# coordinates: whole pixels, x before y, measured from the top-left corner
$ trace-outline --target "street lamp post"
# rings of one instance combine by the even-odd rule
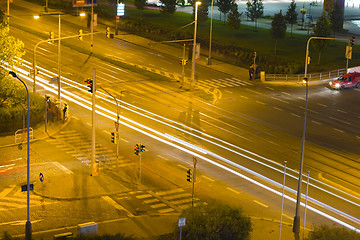
[[[10,77],[11,76],[18,79],[24,85],[27,92],[27,219],[25,229],[25,239],[27,240],[31,240],[32,238],[32,232],[30,218],[30,153],[30,149],[29,145],[30,145],[29,139],[30,133],[29,131],[30,127],[30,119],[29,100],[29,92],[27,86],[24,81],[23,81],[17,76],[15,72],[11,71],[9,73]]]
[[[191,91],[194,91],[193,86],[194,88],[195,78],[195,56],[196,42],[197,26],[198,8],[198,6],[202,3],[198,1],[195,4],[195,13],[194,30],[193,44],[192,59],[192,74]]]
[[[10,0],[7,0],[7,18],[8,28],[10,28]]]
[[[209,54],[208,61],[208,65],[209,65],[213,64],[211,62],[211,49],[212,45],[211,47],[212,41],[212,29],[213,23],[212,25],[213,17],[213,0],[211,2],[211,15],[210,30],[209,48]]]

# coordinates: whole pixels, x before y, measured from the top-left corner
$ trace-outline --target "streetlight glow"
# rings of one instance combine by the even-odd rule
[[[86,15],[85,12],[81,12],[80,15],[82,17],[84,17]]]
[[[41,17],[38,15],[34,15],[33,18],[35,19],[39,19]]]

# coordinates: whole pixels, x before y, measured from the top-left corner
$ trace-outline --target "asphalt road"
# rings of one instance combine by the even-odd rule
[[[154,153],[164,152],[164,145],[149,139],[149,131],[154,136],[164,138],[165,133],[172,138],[171,142],[187,141],[192,144],[188,149],[196,147],[201,156],[209,155],[209,151],[251,170],[255,170],[262,175],[281,183],[282,179],[282,163],[288,161],[288,167],[294,170],[291,176],[296,176],[296,171],[299,165],[299,156],[304,107],[304,87],[270,86],[250,82],[245,79],[238,79],[239,86],[221,86],[223,97],[216,106],[193,98],[190,93],[179,90],[177,82],[152,82],[125,70],[95,58],[71,51],[63,46],[62,60],[64,76],[76,82],[84,85],[83,80],[92,76],[92,70],[95,66],[100,85],[118,97],[121,90],[125,90],[120,112],[122,116],[136,121],[122,120],[134,128],[145,132],[148,136],[122,130],[123,136],[132,136],[124,153],[131,158],[133,143],[142,142]],[[355,126],[358,119],[358,90],[333,91],[322,85],[310,87],[309,109],[304,171],[310,171],[314,179],[314,186],[323,185],[315,182],[323,177],[336,189],[340,185],[344,187],[333,191],[341,196],[345,196],[358,203],[358,197],[348,197],[345,192],[357,191],[359,164],[356,157],[359,153],[357,147],[359,136],[359,128]],[[124,42],[99,36],[95,38],[96,50],[106,54],[111,52],[111,57],[122,58],[127,61],[170,72],[180,69],[177,57],[171,57]],[[57,73],[57,61],[56,46],[45,44],[39,51],[38,61],[40,66]],[[346,212],[352,213],[358,206],[327,194],[312,187],[309,191],[321,199]],[[214,83],[221,84],[230,83],[231,75],[199,67],[197,80],[210,80],[209,86]],[[167,146],[166,159],[185,159],[191,167],[191,155]],[[83,100],[90,100],[90,96],[85,89],[71,83],[63,87],[67,90],[79,96]],[[70,103],[70,112],[84,123],[89,122],[89,112]],[[111,120],[100,118],[98,124],[100,130],[105,130],[103,139],[110,138],[109,133],[114,128]],[[31,63],[31,50],[39,38],[24,33],[24,39],[29,55],[25,56]],[[207,166],[204,170],[227,182],[232,182],[233,175],[219,174],[217,168]],[[56,17],[50,17],[46,24],[31,25],[46,32],[52,27],[56,29],[57,23]],[[76,34],[77,26],[68,25],[65,20],[63,24],[64,34]],[[98,104],[116,112],[115,104],[100,100]],[[295,189],[297,178],[290,178],[288,186]],[[10,31],[21,38],[23,33],[14,28]],[[216,156],[211,154],[210,160],[224,162]],[[81,41],[73,40],[72,44],[83,45]],[[251,175],[249,171],[242,169],[247,174]],[[224,80],[216,82],[217,78]],[[329,185],[322,188],[329,189]]]

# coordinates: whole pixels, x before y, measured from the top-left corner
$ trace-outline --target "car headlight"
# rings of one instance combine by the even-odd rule
[[[329,85],[332,85],[332,81],[331,82],[330,80]]]
[[[336,88],[339,88],[340,86],[339,82],[338,84],[337,82],[335,85]]]

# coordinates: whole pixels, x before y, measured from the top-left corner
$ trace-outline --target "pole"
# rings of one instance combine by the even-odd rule
[[[18,79],[25,87],[27,94],[27,219],[25,227],[25,239],[27,240],[31,240],[32,238],[32,229],[30,219],[30,140],[30,129],[30,118],[29,97],[29,92],[27,86],[24,81],[23,81],[17,76],[15,72],[11,71],[8,73],[13,77]]]
[[[195,12],[194,31],[193,44],[192,61],[192,79],[191,84],[190,91],[194,91],[195,77],[195,53],[196,41],[197,25],[198,7],[201,3],[202,2],[196,2],[195,5]]]
[[[47,116],[48,118],[47,114],[48,116],[47,111],[47,98],[45,94],[45,131],[47,134],[47,123],[48,121]]]
[[[182,226],[180,226],[180,240],[182,239]]]
[[[116,16],[115,32],[115,35],[118,35],[118,18],[117,20],[118,16]],[[117,3],[116,8],[118,8],[119,2],[119,0],[117,0]]]
[[[307,204],[308,196],[308,191],[309,179],[309,175],[310,171],[308,171],[307,178],[307,184],[306,193],[305,204],[304,217],[303,230],[303,234],[302,239],[304,240],[305,229],[306,217]]]
[[[93,72],[93,83],[92,102],[92,142],[91,161],[91,176],[96,176],[98,173],[96,165],[95,152],[95,108],[96,86],[96,71],[94,67]]]
[[[280,225],[279,236],[279,240],[281,239],[281,236],[282,222],[283,209],[284,195],[285,183],[286,171],[286,167],[287,161],[285,161],[284,164],[284,170],[283,183],[282,194],[281,209]]]
[[[140,151],[139,158],[139,182],[141,185],[141,158],[142,154]],[[140,143],[139,146],[140,148]]]
[[[61,97],[60,93],[61,87],[61,15],[59,13],[59,32],[58,49],[58,96],[59,106],[59,110],[61,110]],[[34,68],[34,72],[35,74],[35,70]],[[34,83],[35,85],[35,82]]]
[[[256,66],[255,67],[256,59],[256,52],[254,52],[254,57],[253,62],[254,60],[253,65],[253,73],[252,80],[255,80]]]
[[[10,10],[10,0],[7,0],[7,17],[8,27],[10,30],[10,12],[9,14]]]
[[[193,179],[192,194],[192,207],[194,207],[194,186],[196,179],[196,170],[197,158],[195,157],[193,157],[193,166],[194,164]]]
[[[48,0],[46,0],[45,11],[46,12],[48,12]]]
[[[182,64],[182,82],[180,88],[182,88],[184,84],[185,80],[185,63],[184,65],[185,57],[185,50],[186,44],[184,44],[183,47],[183,52],[182,61],[183,59]]]
[[[209,48],[209,54],[208,61],[208,65],[211,65],[212,64],[211,59],[211,50],[212,44],[211,46],[212,42],[212,29],[213,23],[212,25],[213,19],[213,0],[211,2],[211,15],[210,30]]]
[[[91,51],[92,53],[93,45],[93,33],[94,23],[93,14],[94,16],[93,11],[93,0],[92,0],[91,11]]]

